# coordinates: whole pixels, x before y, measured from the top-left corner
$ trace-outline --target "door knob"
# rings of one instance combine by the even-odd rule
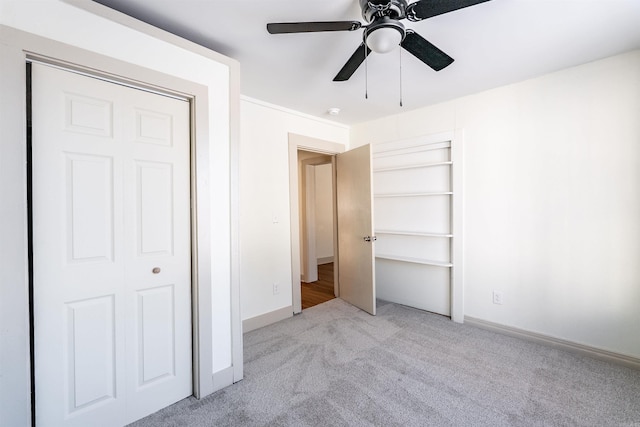
[[[152,269],[152,273],[155,274],[159,274],[161,271],[162,270],[158,267],[156,267]]]
[[[364,241],[369,242],[378,240],[377,239],[377,237],[375,236],[366,236],[365,238],[364,236]]]

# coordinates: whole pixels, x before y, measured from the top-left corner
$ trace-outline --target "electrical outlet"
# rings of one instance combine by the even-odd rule
[[[504,299],[503,292],[499,291],[493,291],[493,303],[495,304],[502,305],[504,301]]]
[[[277,283],[273,283],[273,295],[278,295],[279,293],[279,284]]]

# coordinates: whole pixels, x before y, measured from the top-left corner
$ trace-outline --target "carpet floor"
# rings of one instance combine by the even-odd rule
[[[131,425],[138,427],[161,426],[482,426],[640,426],[640,371],[473,327],[454,323],[447,318],[379,300],[377,316],[371,316],[337,298],[304,311],[299,316],[244,334],[245,380],[200,400],[187,398]]]

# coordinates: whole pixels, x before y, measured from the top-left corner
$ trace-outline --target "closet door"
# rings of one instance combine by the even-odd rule
[[[190,238],[190,111],[188,102],[154,94],[43,65],[32,64],[33,153],[32,158],[33,261],[36,409],[37,425],[123,426],[191,394],[191,271]]]

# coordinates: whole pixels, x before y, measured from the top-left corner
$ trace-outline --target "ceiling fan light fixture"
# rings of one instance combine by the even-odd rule
[[[366,40],[367,46],[373,51],[377,53],[387,53],[398,47],[402,39],[402,34],[392,27],[383,27],[369,34]]]
[[[403,41],[405,34],[405,30],[403,25],[398,21],[385,17],[375,21],[365,29],[364,37],[366,45],[373,51],[377,53],[387,53],[395,49]]]

